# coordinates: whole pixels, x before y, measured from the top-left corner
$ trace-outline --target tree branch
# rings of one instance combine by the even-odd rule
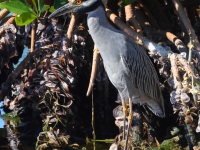
[[[92,69],[91,72],[90,80],[86,96],[89,96],[92,90],[93,86],[96,76],[97,70],[97,66],[99,61],[99,57],[100,55],[97,48],[95,47],[97,46],[94,46],[93,55]]]
[[[191,34],[192,40],[194,42],[194,46],[199,52],[200,50],[200,44],[193,28],[188,17],[187,17],[185,12],[182,6],[182,5],[179,0],[172,0],[173,3],[176,10],[178,14],[178,15],[183,23],[185,27],[188,32],[188,34]]]

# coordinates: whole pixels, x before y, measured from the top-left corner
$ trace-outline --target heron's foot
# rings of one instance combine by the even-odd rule
[[[127,110],[127,106],[124,100],[122,102],[122,107],[124,118],[123,132],[122,136],[123,134],[123,141],[125,139],[125,135],[126,123]]]
[[[132,104],[132,100],[133,99],[129,98],[129,111],[128,122],[128,126],[126,138],[126,142],[125,145],[124,150],[127,150],[127,147],[129,139],[129,134],[132,123],[133,117],[133,113]]]

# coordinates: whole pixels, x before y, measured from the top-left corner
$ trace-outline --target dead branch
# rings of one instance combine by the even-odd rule
[[[13,23],[15,18],[17,15],[18,14],[13,14],[7,21],[4,25],[8,25]]]
[[[35,40],[36,32],[37,24],[37,20],[34,20],[32,23],[31,37],[31,45],[30,52],[32,53],[34,51],[35,47]]]
[[[129,26],[133,27],[136,32],[142,34],[142,30],[141,26],[138,21],[134,16],[133,6],[130,4],[126,6],[125,5],[125,9],[126,21]]]
[[[193,42],[194,40],[194,46],[199,52],[200,50],[200,44],[193,28],[188,17],[187,17],[185,12],[182,6],[182,5],[179,0],[172,0],[172,1],[174,5],[178,15],[183,23],[188,32],[188,34],[191,34],[192,40]]]
[[[71,45],[72,36],[76,22],[77,18],[78,20],[78,15],[73,13],[72,14],[71,18],[67,32],[67,41],[69,48]]]
[[[188,49],[182,41],[183,40],[181,40],[175,35],[173,33],[159,30],[160,31],[152,31],[152,33],[160,34],[160,35],[164,36],[176,46],[177,50],[181,53],[185,53],[187,58],[188,56],[189,50]]]
[[[0,12],[0,20],[3,20],[10,12],[6,9],[2,9]]]
[[[8,26],[8,25],[13,23],[14,20],[17,15],[15,14],[13,14],[6,22],[3,26]],[[0,35],[2,35],[4,33],[5,29],[3,28],[1,28],[0,31]]]
[[[92,90],[96,75],[97,71],[97,67],[99,60],[100,53],[99,52],[97,48],[95,47],[97,46],[94,46],[93,55],[92,69],[91,72],[90,80],[86,96],[89,96]]]

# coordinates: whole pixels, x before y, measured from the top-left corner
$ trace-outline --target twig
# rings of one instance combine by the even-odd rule
[[[97,71],[97,67],[100,54],[99,53],[97,48],[95,47],[97,46],[94,46],[93,55],[92,69],[91,72],[90,80],[86,96],[89,96],[92,90],[93,86]]]
[[[96,149],[95,140],[96,140],[95,127],[95,121],[94,108],[94,100],[93,91],[92,94],[92,128],[93,132],[92,130],[93,138],[93,142],[94,150]]]
[[[13,14],[7,21],[4,25],[8,25],[13,23],[14,20],[17,15],[18,14]]]
[[[35,40],[36,32],[37,24],[37,20],[34,20],[32,23],[31,37],[31,47],[30,52],[32,53],[34,51],[35,47]]]
[[[13,14],[6,22],[3,26],[6,26],[13,23],[14,20],[17,15],[15,14]],[[3,27],[0,31],[0,34],[1,36],[4,32],[5,31]]]
[[[78,18],[77,14],[72,13],[71,19],[69,25],[67,32],[67,39],[68,45],[70,48],[71,44],[72,36],[76,22],[76,21]]]
[[[179,0],[172,0],[173,3],[178,14],[178,15],[182,21],[184,25],[187,30],[187,31],[191,33],[192,40],[194,41],[194,46],[199,52],[200,50],[200,44],[193,28],[188,17],[187,17],[185,12],[182,6],[182,5]]]
[[[192,39],[191,34],[189,34],[190,39],[189,46],[189,50],[188,61],[191,62],[192,60],[192,52],[194,47]]]
[[[3,20],[10,12],[6,9],[2,9],[0,12],[0,20]]]
[[[180,53],[186,53],[187,58],[188,57],[188,53],[189,53],[188,49],[182,41],[183,40],[181,40],[175,35],[173,33],[159,30],[160,31],[152,31],[153,33],[160,34],[164,36],[166,36],[167,39],[173,43],[174,43],[175,47],[176,45],[177,51],[178,49]]]

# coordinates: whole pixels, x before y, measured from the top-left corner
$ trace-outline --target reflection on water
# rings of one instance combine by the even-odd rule
[[[28,54],[29,50],[28,47],[24,47],[24,50],[22,56],[19,60],[17,64],[14,65],[14,68],[16,68],[23,60]]]
[[[11,148],[12,149],[17,150],[16,144],[17,145],[19,144],[14,132],[15,132],[15,124],[16,118],[10,118],[10,119],[8,118],[13,116],[9,115],[7,117],[7,113],[6,116],[4,112],[1,108],[2,104],[3,106],[3,101],[1,98],[0,107],[0,115],[1,113],[0,120],[0,150],[6,150]],[[14,68],[16,68],[23,60],[27,55],[29,51],[27,47],[25,47],[21,58],[19,59],[18,63],[14,65]],[[10,145],[10,148],[8,148],[8,145]],[[34,147],[33,149],[35,149]]]
[[[3,128],[4,126],[4,122],[2,118],[0,116],[0,128]],[[4,114],[3,110],[1,109],[0,108],[0,113],[1,115]],[[0,102],[0,107],[1,107],[3,102]]]
[[[16,68],[23,60],[28,54],[29,50],[28,47],[25,46],[24,49],[22,56],[19,60],[17,64],[14,65],[14,68]],[[0,116],[0,128],[3,128],[4,126],[4,121]],[[1,108],[2,104],[3,105],[3,100],[0,100],[1,101],[2,101],[1,103],[0,101],[0,113],[1,115],[4,114],[3,110]]]

